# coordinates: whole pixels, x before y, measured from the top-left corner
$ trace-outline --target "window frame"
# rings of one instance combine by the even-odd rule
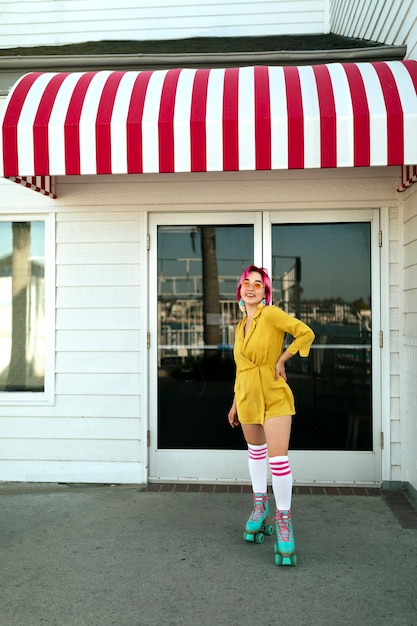
[[[45,361],[44,390],[39,392],[29,391],[10,392],[0,390],[0,406],[20,405],[24,406],[33,405],[53,405],[55,390],[55,313],[56,309],[55,296],[55,215],[50,213],[29,213],[23,214],[0,214],[0,222],[43,222],[45,226],[45,339]]]

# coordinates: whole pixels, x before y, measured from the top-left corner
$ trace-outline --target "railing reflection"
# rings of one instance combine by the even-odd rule
[[[294,423],[291,447],[298,449],[372,450],[372,404],[371,373],[372,363],[371,320],[369,311],[358,313],[348,303],[302,303],[302,319],[311,325],[317,336],[308,359],[293,359],[287,363],[287,374],[296,399],[297,413]],[[232,392],[234,373],[233,348],[236,325],[242,316],[234,300],[223,299],[220,303],[220,315],[215,321],[220,327],[220,343],[215,345],[205,344],[202,305],[201,300],[183,298],[160,302],[158,358],[161,395],[163,389],[168,388],[170,396],[187,393],[174,381],[185,381],[190,391],[194,385],[202,384],[207,404],[216,403],[213,385],[221,384],[224,388],[223,394],[229,399]],[[189,407],[194,401],[192,397],[188,397]],[[168,386],[168,379],[172,380],[174,387]],[[207,354],[216,358],[207,360]]]

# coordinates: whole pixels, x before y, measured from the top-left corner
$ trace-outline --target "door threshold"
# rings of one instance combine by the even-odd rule
[[[251,493],[252,489],[250,484],[246,483],[205,482],[192,481],[194,482],[177,480],[150,480],[145,490],[151,492],[168,492],[219,493]],[[294,485],[293,490],[294,495],[377,495],[382,494],[382,488],[381,484],[356,485],[315,485]],[[271,492],[271,485],[267,488]]]

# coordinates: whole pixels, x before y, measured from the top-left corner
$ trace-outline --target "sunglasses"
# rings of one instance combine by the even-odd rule
[[[257,291],[263,288],[264,288],[264,284],[260,281],[257,281],[253,283],[247,279],[244,279],[241,284],[242,287],[247,288],[251,287],[251,286]]]

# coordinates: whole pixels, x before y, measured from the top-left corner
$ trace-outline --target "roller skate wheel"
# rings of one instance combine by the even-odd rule
[[[264,543],[264,534],[262,533],[257,533],[255,536],[255,543],[260,544]]]
[[[288,556],[284,556],[279,553],[275,555],[275,564],[278,566],[288,565],[289,566],[295,566],[297,563],[297,559],[295,554],[293,554]]]
[[[274,529],[272,525],[267,525],[266,527],[265,525],[264,533],[269,536],[272,536],[274,531]]]

